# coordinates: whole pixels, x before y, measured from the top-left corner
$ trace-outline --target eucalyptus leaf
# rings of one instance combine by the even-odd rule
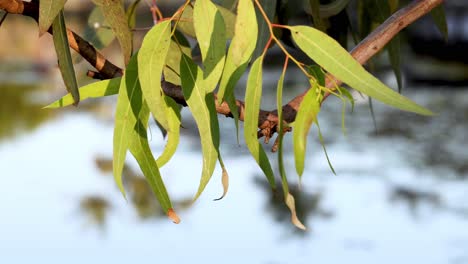
[[[140,71],[139,76],[144,97],[148,104],[152,114],[162,127],[167,130],[169,129],[166,113],[166,102],[164,99],[165,96],[161,86],[161,78],[166,57],[167,56],[171,41],[171,21],[167,20],[154,26],[146,35],[138,54],[138,64]]]
[[[263,148],[260,144],[257,137],[258,121],[262,91],[262,68],[263,56],[259,56],[253,63],[248,77],[246,90],[245,101],[244,135],[247,146],[251,154],[264,173],[268,180],[272,189],[276,189],[274,174],[267,156]]]
[[[39,34],[41,35],[48,31],[48,30],[51,26],[53,22],[56,18],[59,13],[63,8],[67,0],[43,0],[39,1]]]
[[[114,95],[118,93],[121,81],[121,77],[117,77],[112,79],[95,82],[84,86],[79,89],[81,100],[82,101],[89,98],[96,98],[106,96]],[[69,93],[63,97],[44,107],[45,108],[52,108],[50,109],[64,107],[73,104],[74,100],[71,94]]]
[[[258,32],[257,43],[254,51],[252,56],[252,60],[254,60],[262,54],[267,43],[270,38],[270,29],[264,18],[259,10],[260,9],[255,9],[256,13],[258,28]],[[262,6],[263,10],[270,21],[274,21],[276,10],[277,0],[259,0],[260,5]]]
[[[309,131],[312,124],[317,121],[317,116],[320,110],[320,105],[318,97],[319,96],[318,91],[319,88],[317,84],[307,92],[302,101],[299,107],[294,124],[293,129],[293,144],[296,170],[300,178],[302,175],[304,170],[305,158],[307,142],[307,136]]]
[[[179,143],[180,135],[181,118],[180,113],[180,107],[173,99],[169,97],[165,97],[166,102],[167,103],[163,105],[166,107],[166,115],[168,119],[167,141],[164,149],[162,154],[157,158],[156,162],[159,168],[165,165],[172,157],[175,153]]]
[[[57,16],[52,25],[53,31],[53,39],[58,61],[58,65],[64,82],[67,90],[71,94],[74,101],[73,105],[77,106],[80,100],[80,95],[77,82],[72,59],[69,46],[67,34],[67,30],[63,14],[63,11],[59,11]]]
[[[137,56],[133,56],[129,63],[122,79],[116,108],[114,134],[114,147],[113,164],[114,176],[118,186],[122,193],[125,194],[122,178],[122,172],[127,151],[130,151],[137,161],[153,192],[161,205],[162,209],[166,212],[171,219],[177,223],[179,220],[172,208],[171,202],[163,181],[158,167],[149,147],[147,136],[147,131],[149,116],[149,108],[144,99],[140,85],[138,75],[138,69]]]
[[[194,25],[196,34],[202,57],[204,69],[204,85],[206,92],[211,92],[215,89],[223,70],[225,60],[226,36],[224,20],[218,8],[209,0],[196,0],[193,13]]]
[[[112,29],[115,35],[119,42],[121,49],[123,53],[124,59],[125,64],[127,65],[132,54],[133,45],[132,40],[132,34],[129,27],[126,17],[124,8],[122,0],[93,0],[94,3],[101,8],[101,12],[102,11],[107,22]]]
[[[189,57],[182,55],[181,63],[180,67],[182,84],[182,89],[184,96],[197,125],[199,131],[203,156],[202,174],[199,187],[194,199],[195,200],[200,196],[211,178],[218,158],[219,138],[219,128],[216,109],[214,103],[214,97],[212,93],[206,94],[205,88],[202,86],[203,82],[203,72]]]
[[[362,65],[358,62],[343,48],[332,38],[320,31],[311,27],[303,26],[295,26],[290,28],[294,40],[300,48],[312,59],[324,69],[353,88],[388,105],[407,111],[413,112],[424,115],[434,115],[431,111],[415,103],[409,99],[401,95],[394,91],[364,69]]]

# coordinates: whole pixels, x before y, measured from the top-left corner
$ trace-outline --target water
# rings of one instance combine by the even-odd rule
[[[337,177],[330,172],[313,128],[309,142],[305,173],[299,191],[291,147],[291,135],[286,136],[285,161],[300,215],[309,230],[304,233],[290,225],[288,211],[282,203],[271,196],[265,180],[244,146],[236,146],[232,120],[220,117],[222,136],[221,148],[230,176],[229,194],[222,201],[211,201],[222,193],[219,167],[201,198],[191,208],[187,204],[197,189],[201,168],[201,155],[195,126],[185,110],[183,135],[177,154],[161,171],[182,222],[177,226],[161,215],[146,186],[141,182],[135,161],[129,157],[126,178],[129,201],[125,201],[115,186],[109,167],[109,159],[112,154],[112,105],[115,98],[80,105],[84,110],[71,109],[51,111],[38,109],[46,103],[31,100],[31,96],[44,93],[31,87],[14,88],[2,86],[0,157],[2,189],[0,228],[0,263],[127,263],[131,262],[224,263],[345,263],[468,263],[468,176],[467,159],[468,91],[440,88],[408,90],[408,96],[439,113],[437,117],[427,118],[405,113],[375,104],[379,134],[375,134],[372,122],[365,104],[358,104],[353,115],[346,114],[347,136],[342,135],[340,101],[333,99],[327,101],[320,117],[321,127],[326,139],[328,153],[337,172]],[[151,145],[155,154],[160,153],[165,144],[153,127]],[[300,89],[300,84],[289,83],[289,97]],[[275,100],[272,95],[262,101],[266,105]],[[267,78],[267,86],[271,86],[276,78]]]

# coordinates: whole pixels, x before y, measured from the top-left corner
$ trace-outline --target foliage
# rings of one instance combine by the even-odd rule
[[[296,171],[300,177],[304,170],[307,136],[312,125],[316,123],[320,140],[323,146],[323,140],[317,119],[323,101],[330,95],[339,97],[345,106],[348,101],[353,105],[354,101],[348,90],[336,84],[340,80],[361,93],[396,108],[424,115],[433,115],[430,111],[391,89],[372,75],[346,51],[344,47],[327,33],[330,18],[338,15],[347,16],[346,8],[350,8],[348,0],[336,0],[323,6],[318,0],[290,1],[290,5],[301,3],[313,22],[313,26],[288,26],[287,22],[291,13],[285,11],[285,1],[240,0],[236,1],[207,0],[187,1],[170,17],[163,17],[159,9],[154,4],[150,9],[156,23],[146,34],[141,47],[133,47],[131,30],[135,27],[135,10],[140,1],[135,1],[126,8],[119,0],[94,0],[97,9],[93,10],[89,21],[96,20],[109,26],[113,33],[100,27],[88,28],[91,40],[99,48],[104,48],[115,37],[119,42],[126,67],[123,76],[96,82],[80,88],[78,92],[74,85],[74,71],[68,56],[58,57],[69,94],[48,106],[50,108],[63,107],[87,98],[118,94],[115,116],[113,168],[115,179],[121,191],[125,195],[121,177],[127,151],[134,156],[164,210],[175,223],[179,220],[173,209],[159,169],[170,160],[177,148],[180,135],[180,107],[164,90],[161,81],[181,85],[183,96],[198,126],[202,149],[203,165],[199,187],[194,199],[198,198],[210,180],[218,161],[222,168],[223,198],[228,188],[228,173],[221,157],[219,147],[220,135],[217,112],[226,102],[238,129],[238,120],[244,121],[244,138],[249,151],[267,178],[272,188],[276,188],[275,175],[267,155],[258,141],[259,116],[262,93],[262,67],[271,47],[276,46],[284,53],[285,62],[277,87],[278,126],[273,127],[278,133],[278,156],[279,172],[286,204],[291,211],[292,221],[298,228],[305,229],[295,213],[294,197],[290,194],[283,161],[283,134],[292,129]],[[282,110],[282,97],[283,83],[287,68],[292,63],[298,67],[309,81],[310,86],[297,110],[295,121],[286,122]],[[382,1],[366,0],[359,3],[358,7],[359,30],[351,34],[362,39],[371,31],[375,23],[381,23],[399,7],[399,1]],[[40,1],[39,30],[44,33],[52,23],[55,35],[60,35],[54,43],[59,54],[65,44],[62,11],[65,1]],[[168,140],[164,152],[156,160],[150,149],[146,132],[151,115],[167,134]],[[387,47],[398,82],[401,89],[399,42],[395,39]],[[250,64],[251,68],[245,88],[245,111],[234,96],[235,87]],[[438,8],[433,15],[440,29],[446,34],[443,9]],[[303,62],[290,54],[290,49],[296,49],[309,57],[310,61]],[[198,48],[201,55],[201,61],[197,61],[192,55]],[[376,6],[380,11],[369,17],[369,9]],[[187,37],[192,38],[197,45],[190,45]],[[349,25],[343,24],[344,31],[345,36]]]

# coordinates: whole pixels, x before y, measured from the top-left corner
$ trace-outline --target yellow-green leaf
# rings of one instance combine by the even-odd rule
[[[413,112],[424,115],[433,115],[431,111],[415,103],[409,99],[401,95],[394,91],[364,69],[362,65],[357,62],[353,57],[332,38],[320,31],[311,27],[303,26],[295,26],[290,28],[294,40],[297,44],[307,55],[328,72],[353,88],[388,105],[407,111]]]
[[[215,88],[221,76],[225,60],[226,38],[224,20],[218,8],[209,0],[199,0],[195,2],[193,13],[193,21],[196,34],[202,57],[204,69],[204,85],[206,92],[212,92]]]
[[[181,124],[180,107],[173,99],[169,97],[165,97],[166,103],[165,105],[166,109],[166,115],[168,119],[167,141],[164,149],[162,154],[160,155],[156,161],[159,168],[160,168],[164,165],[171,159],[175,152],[178,146],[180,137],[180,128]]]
[[[52,24],[53,32],[53,39],[58,61],[58,65],[64,82],[67,90],[72,95],[74,102],[75,107],[80,102],[80,95],[77,82],[72,59],[68,42],[67,31],[63,14],[63,11],[59,11],[59,12]]]
[[[132,35],[127,21],[123,4],[122,0],[93,0],[94,3],[101,8],[102,11],[107,22],[112,29],[119,43],[124,57],[124,61],[126,65],[127,65],[132,54]]]
[[[63,8],[66,2],[66,0],[43,0],[39,1],[39,34],[41,35],[48,31],[48,30],[59,13]]]
[[[114,95],[118,93],[120,85],[121,77],[117,77],[109,80],[104,80],[89,84],[79,88],[81,100],[82,101],[88,98],[96,98],[105,96]],[[58,108],[68,106],[74,103],[73,96],[69,93],[64,96],[58,100],[44,107],[45,108]]]
[[[260,144],[257,137],[259,112],[262,93],[262,68],[263,56],[259,56],[252,65],[248,78],[246,90],[245,101],[244,136],[248,149],[266,176],[273,190],[276,187],[275,182],[274,174],[267,156],[263,148]]]
[[[232,96],[236,84],[244,72],[249,62],[256,45],[258,30],[257,23],[253,1],[249,0],[239,0],[237,11],[238,13],[235,26],[235,33],[230,46],[226,60],[222,77],[219,87],[218,96],[218,105],[224,100],[226,96]],[[237,112],[237,108],[232,107],[230,112]]]
[[[172,208],[172,205],[154,157],[151,152],[148,142],[147,135],[147,130],[149,115],[149,109],[143,97],[138,77],[138,71],[137,56],[134,56],[130,61],[122,79],[116,109],[116,117],[114,131],[114,145],[113,166],[115,179],[121,191],[125,195],[122,179],[122,172],[127,151],[129,150],[137,161],[143,173],[156,197],[161,205],[162,208],[176,223],[178,218]]]
[[[168,53],[166,59],[164,70],[164,77],[166,81],[176,85],[181,85],[180,74],[180,61],[183,52],[187,56],[191,58],[191,49],[190,45],[188,41],[183,34],[176,30],[172,38]]]
[[[166,58],[171,41],[170,39],[171,29],[171,21],[167,20],[154,26],[146,35],[144,39],[140,50],[138,54],[138,65],[140,70],[139,75],[144,98],[146,99],[152,114],[159,123],[164,129],[168,130],[168,123],[166,113],[166,102],[164,99],[165,96],[161,86],[161,78]]]
[[[304,164],[307,142],[307,136],[311,126],[313,122],[316,122],[318,114],[320,110],[320,104],[318,100],[318,86],[314,85],[306,94],[303,99],[299,107],[294,124],[293,131],[293,144],[295,161],[296,171],[301,178],[304,170]]]
[[[181,16],[181,18],[178,24],[177,29],[183,33],[195,39],[196,35],[193,22],[193,7],[189,5],[184,9],[184,11]],[[234,34],[234,30],[236,18],[235,14],[229,10],[221,6],[216,5],[222,16],[225,23],[226,29],[226,38],[232,38]]]
[[[283,69],[283,71],[278,81],[277,88],[277,104],[279,124],[278,137],[278,165],[281,178],[282,182],[283,194],[285,198],[285,202],[290,210],[291,214],[291,222],[297,227],[301,229],[305,230],[305,226],[299,220],[296,213],[294,197],[289,193],[289,189],[286,172],[284,167],[283,156],[283,146],[282,148],[283,140],[283,126],[284,128],[282,113],[282,100],[284,77],[287,69]]]
[[[127,22],[129,26],[130,30],[131,29],[135,28],[136,22],[136,9],[141,0],[134,0],[131,5],[127,8],[126,13]]]
[[[184,96],[197,125],[199,131],[203,156],[202,174],[199,187],[194,199],[196,200],[201,194],[211,178],[218,158],[219,136],[219,126],[214,101],[214,97],[212,93],[206,94],[204,87],[200,86],[203,84],[203,72],[189,57],[182,55],[181,63],[180,67],[182,84],[182,89]]]

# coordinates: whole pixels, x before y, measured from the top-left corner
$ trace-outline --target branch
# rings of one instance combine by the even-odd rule
[[[364,64],[377,53],[398,33],[407,26],[430,11],[437,6],[444,2],[442,0],[414,0],[411,4],[401,9],[390,17],[352,50],[351,54],[360,64]],[[77,52],[95,68],[102,78],[112,78],[122,75],[123,70],[108,60],[88,42],[72,31],[67,30],[70,47]],[[24,2],[20,0],[0,0],[0,8],[9,13],[28,16],[38,21],[39,7],[39,0],[33,0],[30,2]],[[271,111],[260,110],[259,117],[259,135],[264,137],[267,142],[275,132],[279,121],[277,114],[277,110]],[[294,121],[300,104],[307,91],[293,99],[282,107],[284,120],[285,122],[290,123]],[[187,105],[180,86],[162,80],[162,86],[163,90],[166,95],[172,98],[178,103],[185,106]],[[225,102],[216,106],[217,112],[228,117],[232,117],[232,114],[227,103]],[[336,79],[332,75],[327,75],[327,87],[332,88],[342,83]],[[239,120],[243,121],[245,109],[243,101],[236,100],[236,105],[238,106]],[[51,30],[48,31],[52,34]]]

